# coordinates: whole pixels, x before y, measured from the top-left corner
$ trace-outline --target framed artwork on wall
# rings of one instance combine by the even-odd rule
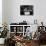
[[[21,5],[20,8],[20,15],[33,15],[33,5]]]

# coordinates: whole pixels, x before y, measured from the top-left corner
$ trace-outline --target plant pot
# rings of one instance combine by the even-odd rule
[[[0,44],[4,44],[4,42],[5,38],[0,38]]]

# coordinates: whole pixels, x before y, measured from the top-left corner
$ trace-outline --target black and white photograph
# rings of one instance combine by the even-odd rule
[[[21,5],[20,8],[20,15],[33,15],[33,5]]]

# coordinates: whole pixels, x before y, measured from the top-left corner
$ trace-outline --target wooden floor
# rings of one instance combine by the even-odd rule
[[[1,44],[0,46],[5,46]]]
[[[34,42],[32,46],[39,46],[38,44],[34,44]],[[41,46],[46,46],[46,45],[40,45]],[[4,46],[5,45],[0,45],[0,46]]]
[[[39,45],[42,46],[46,46],[46,45]]]

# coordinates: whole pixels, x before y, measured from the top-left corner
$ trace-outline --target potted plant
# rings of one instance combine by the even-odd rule
[[[4,25],[3,23],[3,31],[0,31],[0,44],[4,44],[4,41],[7,36],[8,31],[6,22]]]

